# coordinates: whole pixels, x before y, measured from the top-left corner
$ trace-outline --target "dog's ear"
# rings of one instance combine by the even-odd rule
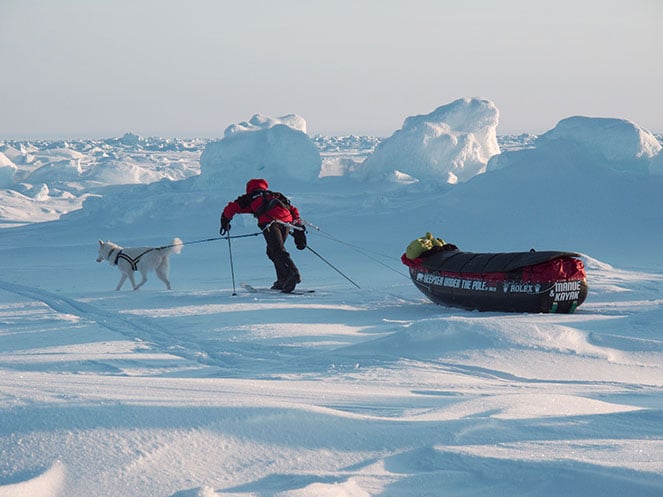
[[[98,240],[99,244],[99,245],[103,245],[103,241],[100,239]]]

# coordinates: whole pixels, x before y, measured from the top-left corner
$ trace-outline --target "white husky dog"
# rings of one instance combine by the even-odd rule
[[[122,275],[116,288],[118,292],[128,277],[134,290],[138,290],[147,280],[147,272],[154,270],[159,279],[164,282],[170,291],[171,285],[168,279],[169,259],[170,254],[178,254],[182,251],[183,242],[178,238],[174,238],[170,246],[158,247],[146,247],[124,248],[112,242],[99,240],[99,254],[96,261],[101,263],[105,260],[118,267]],[[143,280],[136,284],[134,277],[135,271],[140,271]]]

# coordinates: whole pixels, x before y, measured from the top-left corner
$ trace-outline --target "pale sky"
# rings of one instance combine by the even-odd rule
[[[663,132],[663,1],[659,0],[324,0],[0,0],[0,140],[35,138],[107,138],[131,132],[144,136],[181,137],[220,137],[228,125],[250,119],[256,112],[274,117],[296,112],[307,121],[309,134],[391,136],[409,115],[425,114],[460,97],[481,97],[493,101],[501,112],[498,134],[525,132],[540,133],[553,128],[559,120],[573,115],[626,118],[653,132]]]

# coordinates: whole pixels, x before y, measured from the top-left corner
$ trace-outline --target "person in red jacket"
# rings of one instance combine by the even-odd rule
[[[302,250],[306,247],[305,228],[300,218],[299,211],[281,192],[270,192],[268,182],[264,179],[251,179],[246,186],[246,194],[240,195],[236,200],[229,202],[223,210],[220,220],[221,224],[220,233],[223,237],[231,228],[230,222],[235,214],[251,213],[257,218],[258,224],[264,235],[267,245],[267,256],[274,264],[277,279],[271,287],[290,294],[301,280],[300,272],[285,247],[284,243],[293,225],[293,235],[297,249]]]

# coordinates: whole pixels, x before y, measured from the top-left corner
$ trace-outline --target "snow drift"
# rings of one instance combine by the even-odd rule
[[[631,121],[612,118],[596,118],[581,116],[575,116],[560,121],[556,127],[536,139],[534,143],[537,152],[533,154],[520,151],[510,152],[495,156],[489,161],[487,170],[496,170],[524,158],[533,165],[542,163],[550,165],[546,157],[551,155],[558,156],[563,153],[572,158],[572,162],[580,168],[593,166],[604,167],[619,170],[643,173],[649,172],[652,161],[661,151],[661,145],[652,134]]]
[[[223,139],[208,144],[201,156],[201,175],[199,184],[217,187],[244,183],[248,177],[278,177],[289,181],[310,182],[316,179],[320,174],[322,161],[318,150],[306,133],[306,124],[303,118],[294,114],[273,118],[257,114],[252,117],[250,121],[232,125],[225,130]]]
[[[429,114],[413,116],[406,118],[401,129],[377,146],[373,154],[367,158],[363,165],[362,171],[363,177],[376,178],[387,176],[397,171],[421,180],[429,180],[453,184],[467,180],[483,172],[490,157],[500,153],[496,135],[499,115],[498,109],[491,101],[473,98],[463,98],[438,108]]]
[[[486,171],[429,200],[432,213],[422,212],[417,220],[426,226],[411,235],[412,239],[431,229],[446,240],[457,244],[463,250],[478,252],[541,250],[565,250],[576,251],[626,266],[637,264],[653,267],[663,266],[663,252],[654,247],[663,246],[663,176],[648,173],[660,155],[650,158],[660,146],[651,134],[624,120],[593,118],[571,118],[522,149],[506,151],[489,159]],[[611,136],[606,138],[606,124],[611,130]],[[578,135],[573,135],[570,129],[578,129]]]

